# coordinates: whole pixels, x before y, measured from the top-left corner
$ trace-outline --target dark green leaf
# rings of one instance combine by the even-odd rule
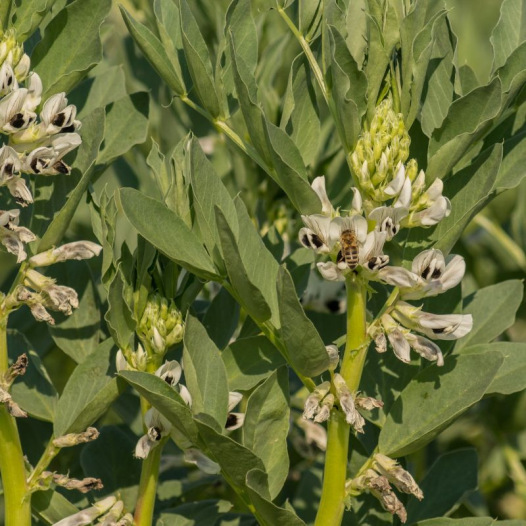
[[[253,337],[238,339],[234,342],[222,352],[222,356],[227,372],[229,386],[231,390],[238,390],[247,391],[253,388],[262,380],[268,377],[278,368],[286,363],[283,357],[270,341],[265,336],[255,336]]]
[[[402,392],[391,408],[379,437],[379,451],[391,457],[404,456],[419,449],[431,440],[454,419],[476,402],[480,400],[493,380],[503,362],[502,356],[497,352],[480,355],[450,356],[443,367],[429,366],[416,376]]]
[[[408,518],[407,522],[409,526],[417,521],[433,517],[445,516],[466,493],[475,490],[478,485],[478,461],[476,449],[459,449],[441,455],[433,464],[419,485],[424,494],[424,498],[421,502],[414,498],[410,499],[407,508]]]
[[[225,288],[221,288],[211,302],[203,319],[203,323],[210,337],[219,349],[224,349],[228,344],[237,328],[239,320],[240,308],[239,304],[236,302]]]
[[[83,363],[77,366],[68,381],[57,404],[56,418],[54,424],[54,435],[58,437],[68,433],[77,433],[85,431],[87,427],[93,424],[107,409],[120,393],[122,386],[113,375],[115,370],[115,350],[113,340],[109,339],[99,345],[97,349],[88,356]]]
[[[121,271],[117,271],[114,276],[108,288],[108,309],[105,315],[105,319],[108,325],[108,328],[113,339],[119,348],[123,350],[131,350],[133,343],[133,336],[135,331],[136,325],[129,307],[124,298],[124,289],[125,285]]]

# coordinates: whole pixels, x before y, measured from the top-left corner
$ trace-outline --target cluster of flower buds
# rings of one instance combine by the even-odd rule
[[[355,395],[351,393],[344,379],[339,373],[333,375],[332,383],[333,391],[331,393],[331,382],[327,381],[319,385],[310,393],[305,402],[303,416],[306,421],[311,419],[316,423],[320,423],[329,419],[333,406],[337,403],[345,415],[346,422],[352,426],[357,432],[362,433],[365,421],[358,409],[370,411],[375,408],[379,408],[383,406],[382,402],[373,398]]]
[[[397,515],[402,523],[406,522],[407,518],[407,514],[405,508],[392,489],[391,484],[397,488],[401,492],[414,495],[420,501],[423,497],[423,493],[409,472],[400,467],[396,461],[382,454],[378,453],[374,455],[372,467],[367,469],[365,472],[354,479],[348,480],[346,484],[346,490],[348,495],[353,496],[357,495],[364,491],[368,491],[378,499],[386,511]]]
[[[409,154],[410,139],[404,124],[402,114],[396,114],[392,108],[392,101],[388,97],[377,107],[369,129],[362,134],[351,157],[352,169],[363,195],[363,204],[369,220],[375,220],[378,224],[389,218],[396,225],[395,230],[401,227],[431,226],[436,224],[450,213],[451,207],[450,201],[442,195],[443,187],[442,181],[438,179],[427,187],[424,172],[419,170],[416,160],[412,159],[405,164]]]
[[[113,496],[109,496],[95,503],[91,506],[85,509],[56,522],[54,526],[81,526],[89,524],[96,524],[102,526],[133,526],[133,517],[130,512],[125,512],[124,503]]]
[[[26,354],[22,354],[18,358],[8,369],[4,374],[0,376],[0,404],[3,404],[11,415],[16,418],[23,418],[27,417],[27,413],[15,402],[9,392],[10,387],[16,378],[25,374],[28,364],[28,359]]]
[[[440,250],[432,249],[426,250],[416,256],[410,270],[395,266],[389,266],[389,256],[383,253],[385,242],[391,240],[399,231],[408,213],[408,208],[397,203],[403,196],[399,195],[394,206],[379,206],[367,213],[361,191],[355,188],[348,216],[341,216],[339,210],[334,209],[327,195],[324,177],[318,177],[312,182],[312,187],[319,197],[322,205],[322,213],[301,217],[305,226],[299,230],[299,240],[306,247],[328,259],[317,263],[320,274],[328,281],[344,281],[349,275],[364,281],[377,281],[398,288],[397,299],[368,330],[369,336],[375,341],[378,352],[385,352],[389,341],[397,357],[405,362],[410,362],[410,348],[427,359],[443,365],[443,358],[440,348],[429,339],[459,339],[471,330],[473,321],[471,315],[454,314],[440,315],[424,312],[421,307],[411,305],[403,300],[416,300],[438,295],[459,284],[465,274],[465,262],[461,256],[451,256],[446,259]],[[406,171],[402,167],[390,184]],[[402,181],[401,188],[406,184]]]
[[[53,485],[61,487],[68,490],[76,490],[82,493],[87,493],[93,490],[99,490],[103,488],[102,480],[92,477],[87,477],[83,479],[79,479],[71,478],[66,475],[48,471],[44,471],[39,478],[38,483],[38,490],[44,490],[48,489]]]
[[[154,293],[149,296],[143,313],[136,330],[138,336],[145,348],[148,355],[159,355],[163,356],[170,347],[182,341],[184,334],[184,323],[181,312],[177,308],[173,300],[169,300],[156,293]]]

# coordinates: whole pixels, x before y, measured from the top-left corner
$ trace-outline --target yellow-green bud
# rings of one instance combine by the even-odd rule
[[[169,347],[181,341],[184,334],[184,323],[181,312],[177,308],[174,303],[158,294],[151,294],[148,298],[146,306],[137,329],[137,333],[146,348],[150,353],[159,354],[164,354]]]
[[[12,67],[19,82],[25,79],[29,71],[29,57],[25,55],[23,45],[18,43],[16,39],[15,31],[11,29],[0,35],[0,67],[6,60],[11,67]]]

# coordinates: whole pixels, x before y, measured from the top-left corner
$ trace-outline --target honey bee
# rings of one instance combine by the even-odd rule
[[[359,250],[357,237],[354,229],[347,229],[342,231],[340,236],[341,256],[341,261],[345,263],[350,270],[354,270],[357,266],[359,261]]]

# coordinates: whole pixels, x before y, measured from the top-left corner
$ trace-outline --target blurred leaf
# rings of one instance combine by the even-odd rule
[[[289,419],[290,415],[289,402],[288,369],[284,366],[275,371],[261,384],[253,391],[248,400],[245,419],[243,426],[243,444],[254,452],[263,461],[268,477],[268,484],[271,500],[279,494],[288,475],[289,467],[289,461],[287,449],[287,437],[289,429]]]
[[[216,525],[221,516],[232,509],[232,503],[224,500],[209,500],[205,499],[198,502],[188,502],[174,508],[162,511],[156,523],[156,526],[185,526]]]
[[[313,324],[306,316],[296,294],[295,287],[289,272],[284,267],[280,267],[277,283],[281,328],[281,335],[286,347],[288,358],[295,369],[305,376],[316,376],[327,370],[329,363],[328,355],[325,346]]]
[[[132,146],[143,143],[146,139],[148,130],[149,99],[149,95],[143,92],[139,92],[123,98],[113,103],[108,107],[106,119],[106,128],[104,140],[104,146],[97,159],[97,164],[109,164],[117,158],[130,150]]]
[[[43,38],[36,47],[31,58],[32,66],[39,75],[44,86],[43,101],[51,94],[63,91],[68,92],[102,59],[102,47],[100,39],[100,26],[111,8],[111,0],[76,0],[59,12],[47,27]]]
[[[231,390],[236,390],[248,391],[257,385],[260,381],[265,379],[271,375],[275,370],[286,363],[284,358],[269,340],[263,336],[256,336],[252,337],[238,339],[232,343],[222,352],[222,356],[227,372],[229,386]]]
[[[179,394],[161,378],[150,373],[134,371],[121,371],[118,375],[125,380],[142,396],[165,417],[171,422],[173,426],[189,440],[193,445],[201,446],[197,434],[197,429],[192,417],[191,410],[185,403]]]
[[[210,337],[219,349],[224,349],[229,343],[237,328],[239,320],[240,309],[239,305],[225,288],[221,288],[214,297],[210,304],[203,319],[203,323]]]
[[[449,108],[448,114],[440,127],[433,132],[429,145],[428,159],[429,159],[426,177],[429,182],[437,177],[442,178],[448,174],[465,153],[471,144],[477,139],[480,132],[500,112],[502,95],[500,79],[496,78],[490,84],[475,89],[464,96],[454,101]]]
[[[504,342],[493,342],[495,343],[474,345],[465,347],[460,350],[460,354],[482,354],[495,351],[499,352],[504,358],[503,364],[500,368],[487,390],[485,394],[510,394],[526,389],[526,343]]]
[[[422,521],[415,523],[415,526],[496,526],[523,526],[523,520],[508,520],[498,521],[490,517],[470,517],[468,518],[462,518],[458,519],[446,518],[433,519]]]
[[[409,526],[417,521],[433,517],[444,516],[461,500],[466,493],[475,490],[478,485],[478,457],[475,449],[459,449],[444,454],[438,457],[429,470],[424,478],[419,484],[424,494],[424,498],[421,502],[414,498],[409,499],[407,510],[408,518],[407,522]]]
[[[118,493],[120,498],[128,509],[132,509],[137,499],[138,487],[141,470],[141,461],[133,457],[133,454],[137,440],[131,431],[115,426],[103,426],[98,439],[85,445],[82,449],[80,457],[80,463],[85,476],[100,478],[104,484],[104,489],[97,495],[101,497],[114,493]]]
[[[281,508],[274,504],[266,494],[267,480],[267,474],[260,470],[255,468],[248,472],[246,478],[247,492],[258,513],[258,517],[261,517],[265,521],[264,524],[268,524],[274,526],[305,526],[305,524],[294,512],[289,509]]]
[[[321,0],[299,0],[298,7],[299,30],[303,36],[304,35],[307,41],[311,41],[313,36],[317,33],[323,14],[323,4]]]
[[[215,270],[206,251],[201,243],[180,217],[170,210],[162,203],[146,196],[136,190],[129,188],[125,188],[120,190],[120,196],[124,213],[134,228],[148,241],[168,257],[202,278],[206,279],[215,277]],[[154,216],[157,221],[151,221]]]
[[[123,6],[120,6],[121,13],[125,23],[131,35],[143,53],[161,77],[173,91],[179,95],[186,93],[184,86],[179,74],[174,67],[164,48],[163,43],[145,26],[134,19]]]
[[[523,0],[503,0],[500,9],[500,17],[491,35],[491,43],[494,51],[493,70],[497,69],[505,63],[507,59],[518,46],[526,40],[526,7]]]
[[[391,408],[379,436],[379,451],[391,457],[404,456],[419,449],[430,441],[454,419],[460,415],[483,396],[503,362],[502,356],[497,352],[480,355],[454,355],[447,357],[444,367],[430,366],[415,376],[413,380],[402,392]]]
[[[464,299],[464,306],[462,312],[466,314],[472,314],[474,322],[472,331],[456,343],[455,351],[462,349],[475,344],[491,342],[514,323],[516,313],[521,303],[523,295],[523,282],[519,280],[509,280],[483,288]]]
[[[83,119],[83,125],[80,131],[83,142],[79,147],[76,159],[72,167],[71,182],[76,183],[71,192],[60,196],[60,204],[56,210],[58,211],[42,237],[38,246],[38,253],[60,244],[85,193],[93,177],[93,172],[92,168],[99,151],[104,136],[105,122],[104,109],[97,109]],[[37,225],[41,219],[35,206],[32,223]]]
[[[7,25],[10,20],[10,12],[12,5],[12,0],[7,0],[1,3],[0,4],[0,29],[4,30],[7,29]]]
[[[54,436],[58,437],[68,433],[77,433],[85,431],[87,427],[93,424],[98,418],[102,416],[121,391],[121,387],[114,375],[115,349],[113,340],[109,339],[99,345],[97,349],[93,352],[79,365],[75,369],[69,379],[58,401],[54,429]]]
[[[241,301],[243,306],[247,311],[256,321],[261,322],[268,320],[271,316],[271,311],[262,294],[258,288],[251,280],[249,276],[233,233],[221,209],[216,206],[216,222],[218,227],[222,250],[225,260],[225,264],[228,274],[230,282]]]
[[[56,491],[54,490],[48,490],[46,491],[39,491],[34,493],[31,498],[31,508],[33,513],[50,524],[54,524],[67,517],[81,511],[65,497]]]
[[[293,62],[289,77],[287,90],[284,96],[283,107],[280,126],[292,139],[300,152],[305,165],[311,164],[317,154],[320,131],[320,124],[317,111],[316,96],[312,82],[309,66],[303,55],[299,55]]]
[[[346,150],[352,151],[361,132],[361,120],[367,109],[366,94],[368,85],[367,78],[359,68],[349,51],[344,39],[335,27],[330,27],[330,42],[331,54],[330,79],[332,92],[339,116],[339,125],[343,133]]]
[[[12,26],[16,31],[17,40],[22,43],[35,32],[46,13],[52,6],[54,0],[33,0],[30,2],[14,2],[11,11]],[[10,0],[4,2],[9,10]]]
[[[211,416],[217,423],[219,432],[223,429],[227,421],[228,403],[229,395],[226,372],[218,349],[209,338],[205,329],[197,319],[188,314],[185,327],[183,359],[186,384],[192,396],[192,413],[197,414],[204,413]]]
[[[79,295],[79,307],[74,312],[59,323],[49,327],[52,338],[59,348],[78,363],[82,362],[88,355],[96,349],[99,343],[101,315],[100,308],[100,302],[89,266],[85,261],[67,261],[55,267],[56,271],[51,273],[52,277],[60,274],[60,284],[72,287]]]
[[[24,335],[15,330],[9,329],[7,337],[7,343],[10,361],[15,361],[21,354],[25,353],[28,358],[28,365],[26,373],[22,376],[16,379],[10,390],[15,402],[32,417],[49,422],[53,422],[58,398],[58,395],[52,382],[38,355]]]
[[[189,71],[192,78],[195,91],[204,107],[210,112],[213,117],[219,117],[222,113],[221,103],[217,93],[208,49],[195,19],[186,0],[180,0],[180,7],[181,25],[183,45]]]
[[[121,271],[117,270],[108,288],[108,309],[105,315],[105,319],[110,333],[118,348],[124,351],[131,350],[133,345],[133,338],[136,326],[130,308],[124,298],[124,291],[125,285]]]

